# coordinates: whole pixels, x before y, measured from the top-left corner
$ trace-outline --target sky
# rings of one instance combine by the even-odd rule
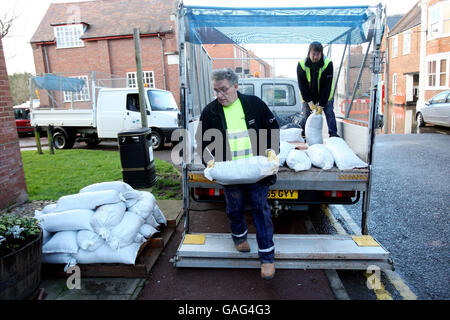
[[[5,55],[8,74],[12,74],[18,72],[28,72],[34,74],[35,70],[31,47],[29,42],[51,3],[74,2],[81,1],[67,0],[0,0],[1,4],[0,9],[0,17],[3,18],[7,14],[13,14],[18,16],[14,23],[10,32],[3,40],[3,46]],[[228,6],[237,7],[241,6],[254,7],[269,6],[273,7],[300,6],[311,6],[311,1],[291,0],[184,0],[184,4],[216,6]],[[404,14],[408,12],[417,2],[417,0],[365,0],[361,1],[349,0],[314,0],[314,6],[318,6],[375,5],[381,2],[386,5],[387,15]],[[256,46],[249,46],[257,55],[266,57],[270,51],[264,50],[260,47]],[[164,1],[162,0],[151,0],[154,1]]]

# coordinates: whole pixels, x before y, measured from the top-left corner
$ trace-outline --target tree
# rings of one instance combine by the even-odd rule
[[[14,105],[18,105],[30,100],[29,81],[31,74],[26,72],[22,73],[15,73],[8,76],[13,104]],[[35,98],[37,97],[32,97]]]

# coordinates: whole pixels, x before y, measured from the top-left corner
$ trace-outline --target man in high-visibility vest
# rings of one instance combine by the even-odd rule
[[[259,155],[273,157],[279,149],[279,139],[275,136],[276,145],[272,145],[272,135],[278,134],[279,126],[274,116],[266,104],[259,98],[253,95],[243,95],[238,90],[238,76],[231,68],[213,70],[212,77],[212,84],[216,99],[207,105],[202,111],[196,137],[201,147],[202,162],[210,167],[214,162],[239,159]],[[271,175],[253,184],[224,185],[224,194],[226,202],[226,212],[229,219],[232,238],[236,249],[241,252],[250,252],[250,247],[246,237],[248,232],[244,212],[246,201],[250,204],[256,229],[256,237],[261,265],[261,277],[266,280],[273,278],[275,272],[274,259],[273,225],[271,217],[271,211],[267,200],[269,187],[276,182],[276,175]],[[223,146],[210,151],[204,133],[211,129],[219,130],[221,134],[215,138],[214,144],[218,138]],[[255,139],[250,139],[249,130],[256,133]],[[208,154],[214,157],[208,161]]]
[[[307,58],[299,61],[297,68],[297,76],[299,88],[304,101],[303,106],[303,118],[300,124],[304,130],[305,128],[306,120],[314,109],[323,110],[326,117],[328,128],[329,137],[338,136],[335,116],[333,108],[334,100],[333,71],[333,64],[330,58],[323,55],[323,47],[321,43],[317,42],[312,42],[309,47]]]

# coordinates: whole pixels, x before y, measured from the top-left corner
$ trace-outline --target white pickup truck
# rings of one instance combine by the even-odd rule
[[[137,88],[101,88],[98,93],[98,97],[92,108],[86,109],[32,108],[31,113],[31,125],[44,128],[53,125],[53,138],[55,149],[70,149],[76,141],[84,141],[88,146],[96,145],[103,140],[117,140],[117,134],[123,130],[141,128],[141,115],[139,105],[139,94]],[[173,131],[178,128],[178,118],[179,110],[171,92],[165,90],[150,88],[145,88],[145,98],[147,107],[147,119],[148,125],[152,130],[152,139],[153,149],[159,149],[163,147],[165,141],[169,141]]]

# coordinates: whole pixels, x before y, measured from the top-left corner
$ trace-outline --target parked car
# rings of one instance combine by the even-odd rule
[[[13,107],[16,125],[18,134],[20,135],[29,134],[33,134],[35,129],[31,126],[30,121],[30,110],[29,106],[25,106],[25,104],[21,105],[18,105]]]
[[[428,101],[426,101],[424,105],[418,106],[416,113],[416,117],[417,125],[421,127],[425,126],[427,123],[436,125],[440,125],[450,127],[450,90],[446,90],[436,95]]]

